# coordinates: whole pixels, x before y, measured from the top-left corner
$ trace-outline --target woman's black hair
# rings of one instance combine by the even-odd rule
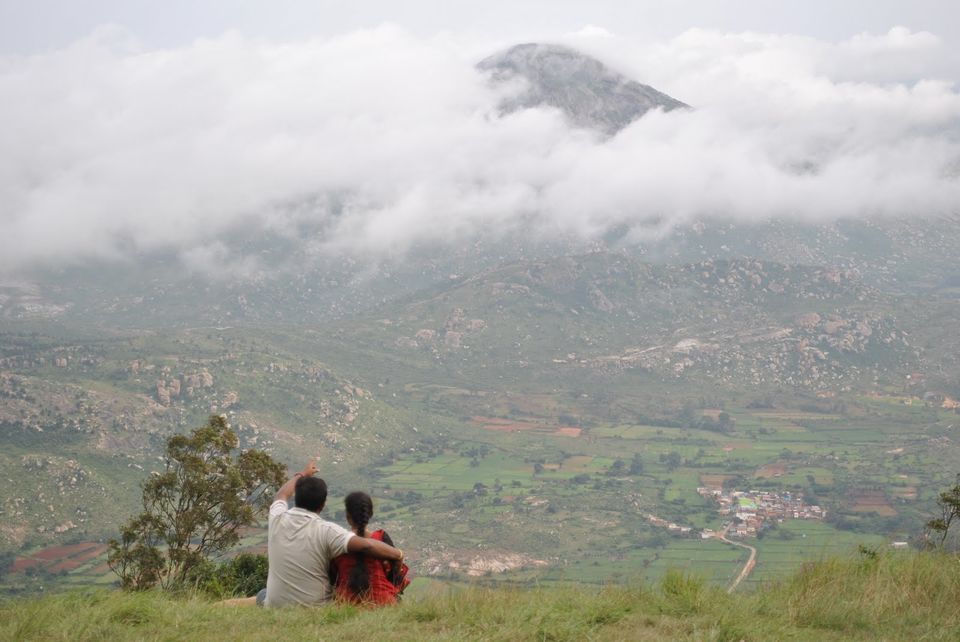
[[[387,574],[388,579],[391,583],[402,591],[403,587],[403,582],[406,575],[403,570],[403,565],[402,561],[392,561],[390,564],[390,569]],[[394,542],[387,532],[383,531],[382,541],[390,546],[394,546]],[[397,599],[399,600],[400,596],[398,594]]]
[[[357,535],[361,537],[365,536],[366,527],[373,514],[373,505],[371,497],[362,491],[356,491],[347,495],[345,499],[345,510],[351,521]],[[352,593],[357,596],[364,596],[370,590],[370,580],[365,558],[362,554],[357,554],[357,560],[350,572],[347,584]]]

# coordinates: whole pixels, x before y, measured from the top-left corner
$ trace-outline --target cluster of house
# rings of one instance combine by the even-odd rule
[[[682,526],[651,514],[647,514],[647,520],[656,526],[667,529],[672,535],[686,537],[693,535],[693,528],[689,526]]]
[[[718,505],[718,513],[732,519],[727,535],[738,537],[755,537],[764,526],[774,523],[779,523],[786,519],[824,519],[826,512],[821,506],[806,504],[801,493],[762,491],[755,490],[745,491],[725,491],[701,487],[696,490],[702,496],[714,499]]]

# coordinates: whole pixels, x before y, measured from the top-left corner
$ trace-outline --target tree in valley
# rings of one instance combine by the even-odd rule
[[[109,542],[108,564],[119,577],[123,588],[141,590],[159,586],[166,589],[183,585],[191,571],[210,557],[223,552],[238,542],[240,529],[253,523],[266,504],[264,498],[272,497],[270,489],[279,487],[284,482],[284,467],[264,452],[254,449],[239,451],[239,439],[222,417],[212,416],[206,425],[195,430],[189,435],[174,435],[166,443],[164,471],[154,474],[143,484],[142,497],[143,511],[120,528],[120,538]]]
[[[608,475],[617,476],[621,475],[626,471],[626,466],[625,462],[621,458],[616,458],[608,470]]]
[[[17,556],[11,551],[7,551],[0,553],[0,580],[2,580],[7,572],[12,566]]]
[[[926,523],[927,541],[936,548],[943,548],[950,534],[950,530],[954,523],[960,521],[960,474],[958,474],[955,485],[939,494],[937,504],[941,513],[939,517],[932,519]]]

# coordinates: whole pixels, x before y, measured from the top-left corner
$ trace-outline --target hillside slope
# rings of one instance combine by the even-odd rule
[[[0,638],[12,640],[224,640],[326,639],[345,640],[585,640],[956,640],[960,634],[960,617],[955,607],[960,599],[960,577],[954,572],[956,557],[909,553],[825,561],[808,567],[785,582],[756,593],[733,595],[705,587],[693,578],[675,573],[667,575],[658,587],[590,589],[577,587],[523,590],[474,588],[410,599],[397,608],[369,610],[341,606],[321,609],[268,610],[222,607],[199,598],[177,600],[163,594],[125,594],[105,591],[81,592],[28,601],[12,601],[0,607]]]
[[[366,345],[382,354],[400,354],[405,362],[453,362],[476,381],[493,371],[510,380],[518,372],[531,372],[561,383],[581,374],[609,376],[631,371],[666,381],[699,381],[734,389],[749,386],[796,386],[811,390],[838,390],[882,379],[898,381],[918,368],[916,352],[900,318],[913,319],[908,303],[867,286],[857,270],[791,265],[749,259],[707,260],[679,266],[654,265],[623,254],[602,252],[540,261],[523,261],[481,273],[383,307],[366,323],[354,321],[346,330],[355,346]]]
[[[506,82],[521,79],[527,85],[524,91],[508,100],[501,107],[505,112],[534,107],[547,106],[559,109],[574,126],[594,128],[611,136],[652,109],[670,110],[687,107],[684,103],[648,86],[617,73],[599,61],[569,47],[547,44],[528,43],[515,46],[487,58],[478,63],[478,68],[489,73],[495,82]]]

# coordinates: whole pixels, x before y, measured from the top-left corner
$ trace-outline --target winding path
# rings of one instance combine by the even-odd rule
[[[727,524],[725,528],[717,534],[716,538],[730,545],[748,550],[750,554],[747,561],[738,575],[728,587],[727,592],[732,593],[739,585],[743,580],[747,578],[754,569],[757,558],[757,552],[756,548],[745,543],[729,540],[726,535],[732,525],[732,522]],[[646,515],[648,521],[665,523],[666,521],[650,513]]]
[[[718,538],[722,541],[731,545],[749,550],[750,555],[742,570],[730,585],[726,591],[731,594],[739,585],[753,570],[756,564],[757,552],[755,547],[739,542],[732,541],[725,536],[730,527],[729,524],[720,534]]]

